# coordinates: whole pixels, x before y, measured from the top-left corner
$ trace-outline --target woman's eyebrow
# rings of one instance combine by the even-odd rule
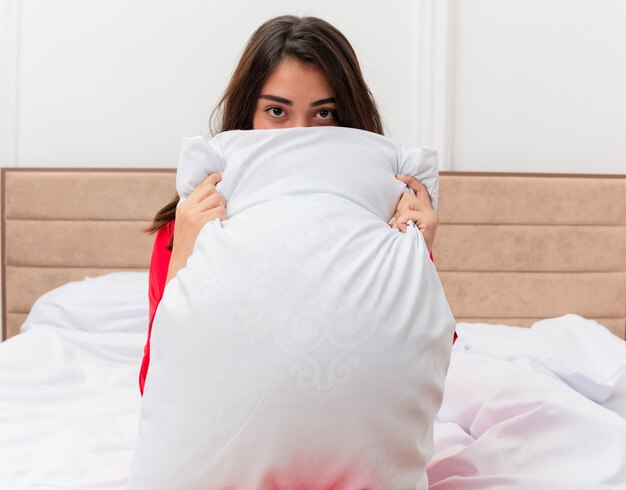
[[[259,98],[271,100],[280,103],[291,106],[293,105],[293,101],[290,100],[285,98],[273,95],[265,94],[263,94],[259,96]]]
[[[285,98],[273,95],[265,94],[261,94],[259,98],[271,100],[280,103],[290,106],[293,106],[293,101]],[[310,107],[315,107],[327,103],[335,103],[336,99],[333,97],[329,98],[321,99],[310,104]]]
[[[335,103],[336,101],[337,100],[333,97],[329,98],[321,99],[310,104],[310,107],[313,107],[327,103]]]

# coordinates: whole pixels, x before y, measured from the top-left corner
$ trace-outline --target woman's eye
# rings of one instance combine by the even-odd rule
[[[318,111],[318,113],[322,119],[327,119],[336,118],[336,112],[329,109],[322,109]]]
[[[273,107],[266,110],[271,112],[270,113],[272,116],[279,117],[282,115],[283,111],[283,109],[278,107]]]

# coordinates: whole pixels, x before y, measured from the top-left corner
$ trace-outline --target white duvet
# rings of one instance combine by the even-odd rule
[[[430,488],[440,490],[472,489],[491,490],[579,490],[596,489],[617,490],[626,488],[626,344],[597,323],[574,315],[543,320],[530,329],[480,324],[459,324],[446,381],[443,404],[435,422],[435,453],[427,468]],[[127,484],[133,452],[137,439],[141,400],[137,380],[146,334],[102,331],[87,318],[79,331],[38,323],[27,331],[0,344],[0,486],[1,490],[123,490]]]
[[[220,191],[228,203],[228,219],[211,221],[201,230],[186,266],[167,286],[153,322],[150,368],[145,386],[139,435],[128,490],[221,489],[253,490],[292,489],[427,488],[425,467],[433,452],[433,424],[441,402],[455,323],[421,233],[413,226],[405,234],[387,226],[405,186],[394,177],[398,173],[422,178],[436,196],[437,162],[434,150],[404,148],[388,138],[370,132],[337,127],[222,132],[208,143],[203,138],[187,140],[178,166],[177,183],[182,198],[211,172],[224,170]]]

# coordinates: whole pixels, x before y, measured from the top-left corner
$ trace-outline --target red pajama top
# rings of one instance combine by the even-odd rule
[[[152,324],[156,311],[158,305],[162,297],[166,282],[171,255],[171,251],[166,248],[174,232],[175,224],[175,220],[172,220],[162,227],[157,231],[153,247],[151,262],[149,272],[149,323],[147,339],[144,349],[144,355],[139,375],[139,384],[141,395],[143,396],[144,385],[148,370],[150,359],[150,340]],[[456,341],[457,335],[455,331],[453,341]],[[431,251],[430,258],[434,261],[433,256]]]

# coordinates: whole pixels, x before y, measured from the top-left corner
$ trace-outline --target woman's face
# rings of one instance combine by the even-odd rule
[[[253,129],[267,129],[318,126],[334,126],[338,125],[336,105],[333,92],[329,86],[325,76],[318,70],[297,60],[290,58],[285,58],[277,67],[268,78],[259,96],[253,118]]]

